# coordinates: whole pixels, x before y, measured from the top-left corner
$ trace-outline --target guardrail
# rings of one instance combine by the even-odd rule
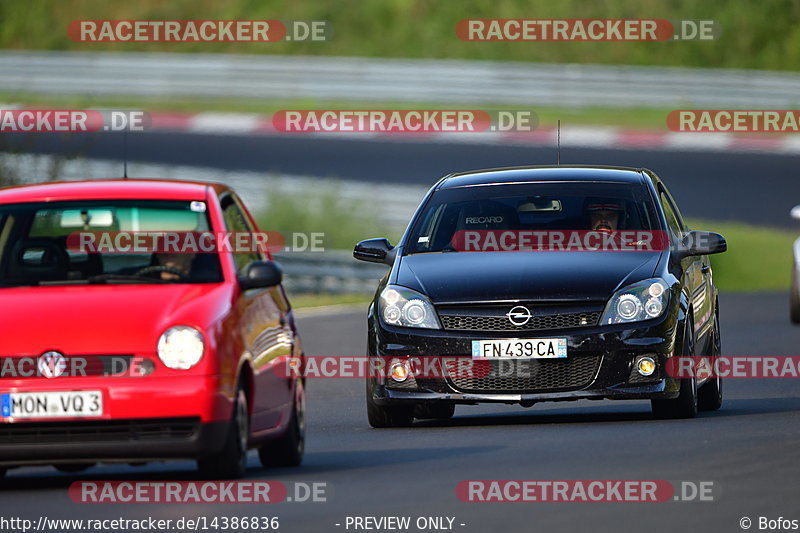
[[[0,91],[42,94],[67,94],[152,97],[271,98],[370,102],[374,101],[421,102],[464,104],[511,104],[535,108],[539,106],[581,107],[594,106],[622,108],[639,107],[678,108],[791,108],[800,104],[800,77],[797,73],[768,71],[635,66],[614,66],[454,60],[412,60],[402,59],[257,55],[81,52],[5,51],[0,54]]]
[[[371,294],[375,292],[378,282],[388,271],[388,266],[362,262],[354,259],[351,251],[337,250],[322,252],[297,252],[272,254],[274,258],[284,269],[284,285],[289,292],[298,293],[328,293],[341,294],[348,293]]]

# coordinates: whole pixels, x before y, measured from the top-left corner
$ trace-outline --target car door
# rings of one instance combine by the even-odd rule
[[[704,333],[710,323],[709,319],[712,306],[710,295],[709,279],[710,275],[710,264],[707,256],[692,256],[682,260],[685,271],[685,281],[694,314],[694,321],[695,339],[699,340]],[[676,242],[681,242],[687,234],[688,230],[674,201],[664,185],[659,182],[659,200],[665,215],[670,236]]]
[[[281,409],[291,400],[292,382],[285,371],[275,367],[293,354],[294,335],[286,319],[289,305],[281,286],[262,289],[252,289],[242,292],[236,305],[239,331],[244,350],[249,354],[254,374],[253,409],[251,422],[254,433],[280,424]],[[226,192],[220,199],[227,232],[255,232],[236,194]],[[233,258],[239,273],[251,262],[268,259],[263,252],[244,250],[233,250]],[[237,239],[231,238],[232,244]]]

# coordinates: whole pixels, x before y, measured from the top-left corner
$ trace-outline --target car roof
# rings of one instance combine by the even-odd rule
[[[109,180],[96,180],[51,182],[11,187],[0,189],[0,204],[81,200],[205,200],[208,187],[214,188],[218,193],[228,189],[224,185],[213,183],[156,179],[111,179]]]
[[[502,168],[479,170],[448,175],[440,181],[437,188],[442,189],[471,186],[501,184],[553,181],[596,181],[642,183],[643,179],[643,169],[626,167],[566,165],[562,166],[531,166]]]

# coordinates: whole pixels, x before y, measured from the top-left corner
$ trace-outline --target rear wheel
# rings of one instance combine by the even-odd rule
[[[198,464],[201,474],[205,477],[213,479],[232,479],[241,477],[245,473],[247,460],[247,445],[249,437],[249,413],[246,394],[243,389],[239,387],[234,407],[225,444],[221,452],[199,460]]]
[[[305,392],[303,379],[297,378],[291,416],[287,430],[279,439],[266,443],[259,448],[259,456],[261,463],[264,467],[288,467],[300,465],[304,455],[306,427],[305,416]]]
[[[796,324],[800,324],[800,282],[797,271],[800,265],[795,265],[793,271],[792,277],[791,298],[791,307],[790,311],[791,321]]]
[[[692,418],[696,416],[698,411],[698,393],[696,381],[694,377],[680,379],[680,392],[678,397],[674,399],[655,399],[651,400],[651,405],[652,411],[655,417],[664,419],[671,418]],[[683,340],[683,344],[682,355],[689,356],[694,356],[695,348],[693,320],[691,315],[687,315]]]
[[[716,369],[716,360],[721,354],[721,341],[718,310],[714,317],[712,352],[711,356],[713,377],[709,378],[703,386],[698,390],[698,409],[702,411],[714,411],[721,408],[723,399],[722,394],[722,380],[718,375]]]
[[[367,379],[367,384],[366,399],[368,420],[370,425],[375,428],[404,427],[412,426],[414,415],[414,405],[394,405],[384,406],[376,404],[373,398],[373,379]]]

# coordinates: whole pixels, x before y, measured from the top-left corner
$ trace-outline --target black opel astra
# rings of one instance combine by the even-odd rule
[[[354,258],[392,267],[380,283],[368,313],[368,354],[370,362],[366,399],[369,423],[374,427],[407,426],[417,419],[450,418],[457,404],[498,402],[530,406],[537,402],[588,399],[650,399],[655,417],[694,417],[698,410],[717,410],[722,404],[721,380],[711,374],[678,374],[670,364],[684,355],[711,365],[721,351],[717,296],[708,255],[726,251],[726,241],[716,233],[689,230],[664,183],[650,170],[612,167],[559,166],[495,169],[448,175],[435,184],[425,196],[398,245],[393,248],[386,239],[369,239],[356,244]]]

